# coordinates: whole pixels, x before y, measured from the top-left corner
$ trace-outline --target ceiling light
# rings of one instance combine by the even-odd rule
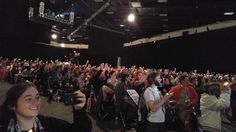
[[[160,13],[159,16],[168,16],[168,14],[164,13]]]
[[[233,12],[225,12],[224,15],[233,15],[235,13]]]
[[[162,25],[162,27],[168,27],[168,25]]]
[[[98,3],[101,2],[105,2],[102,0],[93,0]]]
[[[141,8],[142,7],[140,2],[131,2],[132,9],[133,8]]]
[[[65,45],[64,43],[60,43],[62,44],[60,45],[62,48],[66,46]]]
[[[56,38],[57,40],[57,34],[53,34],[52,33],[51,38],[55,40]]]
[[[133,22],[135,19],[135,17],[133,13],[132,13],[128,15],[128,20],[129,22]]]
[[[126,25],[120,24],[120,27],[124,27]]]
[[[167,0],[157,0],[158,3],[167,3],[169,1]]]
[[[168,21],[168,19],[161,19],[161,21]]]
[[[115,13],[112,11],[107,11],[106,14],[107,14],[111,15]]]
[[[123,31],[128,32],[130,31],[130,29],[126,29]]]
[[[122,20],[117,18],[112,21],[120,22]]]

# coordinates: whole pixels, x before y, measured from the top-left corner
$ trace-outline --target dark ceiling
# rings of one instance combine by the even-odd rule
[[[116,33],[121,35],[125,35],[127,41],[128,41],[144,37],[148,37],[154,35],[187,28],[205,25],[206,24],[214,23],[220,21],[231,20],[236,18],[235,14],[228,16],[224,15],[225,12],[232,12],[236,11],[236,0],[110,0],[109,2],[109,6],[89,21],[88,25],[83,27],[78,30],[77,34],[83,34],[77,36],[81,37],[87,33],[83,33],[89,25],[93,28],[99,28],[105,30],[112,33]],[[65,11],[74,10],[76,15],[75,25],[67,31],[70,32],[74,31],[78,26],[82,26],[83,22],[85,21],[107,2],[108,0],[78,0],[70,1],[62,0],[72,7],[67,6],[67,9],[63,10]],[[133,24],[127,21],[127,15],[132,12],[136,15],[136,20]],[[141,7],[135,8],[132,6],[132,2],[141,2]],[[59,0],[55,3],[64,3]],[[122,27],[119,25],[125,25]]]
[[[75,25],[67,27],[60,25],[53,27],[35,23],[28,20],[28,11],[29,1],[3,0],[0,3],[0,29],[0,53],[15,56],[25,52],[31,55],[35,53],[45,56],[41,51],[48,52],[48,56],[53,56],[53,51],[44,49],[34,52],[33,49],[37,50],[35,44],[29,43],[28,52],[24,51],[28,42],[24,40],[35,42],[41,41],[47,43],[52,31],[60,34],[60,39],[64,39],[79,27],[79,30],[73,35],[77,42],[85,41],[92,41],[86,51],[87,54],[93,53],[96,58],[98,54],[112,55],[116,56],[125,55],[122,59],[122,63],[126,61],[129,64],[135,64],[144,65],[149,64],[155,66],[157,62],[150,58],[150,56],[163,63],[163,67],[170,67],[177,64],[180,68],[184,64],[188,65],[189,69],[195,66],[203,69],[209,66],[213,67],[218,66],[226,70],[225,62],[232,63],[227,69],[234,69],[235,65],[232,61],[232,58],[235,58],[235,28],[227,29],[215,32],[208,32],[181,38],[175,38],[148,45],[141,45],[130,48],[121,48],[123,41],[118,40],[124,38],[126,42],[144,37],[149,37],[153,35],[171,32],[176,30],[194,27],[223,21],[236,19],[236,14],[229,16],[224,15],[225,12],[235,12],[236,8],[236,0],[169,0],[165,3],[161,3],[156,0],[140,0],[142,8],[134,8],[130,5],[133,0],[111,0],[108,7],[89,21],[88,24],[83,25],[83,23],[101,8],[108,0],[46,0],[46,7],[58,13],[67,14],[71,11],[75,11]],[[136,23],[130,23],[127,20],[127,15],[131,12],[136,13]],[[191,58],[187,64],[185,61],[186,53]],[[7,48],[12,50],[15,46],[15,50],[11,53]],[[100,58],[99,61],[107,62]],[[4,43],[6,48],[1,47]],[[171,45],[174,43],[178,43],[178,45]],[[122,24],[126,26],[123,27],[119,26]],[[37,2],[40,0],[30,0]],[[158,0],[162,2],[167,0]],[[17,51],[21,49],[22,53]],[[22,38],[22,41],[17,40]],[[178,60],[184,60],[181,62]],[[168,63],[170,65],[164,65]]]
[[[49,9],[57,14],[63,14],[68,15],[70,11],[75,11],[75,20],[74,25],[69,27],[61,26],[52,27],[52,32],[60,33],[59,39],[67,39],[70,34],[77,29],[76,33],[72,37],[79,41],[82,40],[89,40],[89,33],[88,29],[96,28],[107,31],[109,33],[118,34],[125,37],[125,41],[129,41],[137,39],[144,37],[149,37],[155,35],[169,32],[181,29],[189,28],[214,23],[220,21],[231,20],[236,19],[236,14],[226,16],[224,13],[227,12],[236,12],[236,0],[42,0],[45,1],[46,11],[47,13]],[[133,24],[127,21],[127,15],[132,12],[136,15],[136,20]],[[102,12],[95,15],[99,9],[107,2],[109,2],[109,6],[105,8]],[[142,6],[136,8],[132,6],[132,2],[140,2]],[[35,2],[35,0],[31,0],[29,4],[30,5]],[[95,16],[89,20],[88,19],[93,15]],[[88,23],[83,23],[88,20]],[[36,0],[39,4],[39,0]]]

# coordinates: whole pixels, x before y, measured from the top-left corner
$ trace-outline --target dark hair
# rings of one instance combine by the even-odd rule
[[[180,76],[179,79],[180,83],[182,81],[187,77],[189,78],[189,76],[185,74],[184,74]]]
[[[215,97],[219,98],[221,93],[220,87],[220,84],[216,82],[209,82],[211,83],[207,83],[205,86],[205,91],[207,94],[217,96]]]
[[[122,73],[119,75],[121,82],[125,82],[126,78],[130,77],[129,76],[129,74],[127,73]]]
[[[108,75],[109,79],[113,74],[114,72],[115,74],[115,71],[110,71]]]
[[[159,73],[153,72],[151,72],[147,77],[147,87],[150,87],[154,82],[155,84],[155,79],[158,74]]]
[[[0,106],[0,124],[3,125],[7,123],[8,123],[8,122],[11,118],[15,118],[15,112],[8,108],[11,107],[15,107],[17,106],[17,102],[19,98],[27,89],[27,88],[31,87],[35,87],[36,89],[36,87],[33,83],[29,82],[24,82],[22,83],[21,83],[14,85],[7,91],[6,95],[6,99],[4,103]]]

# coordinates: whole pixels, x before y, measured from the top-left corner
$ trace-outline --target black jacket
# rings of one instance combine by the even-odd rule
[[[92,127],[92,123],[90,119],[87,115],[87,113],[83,110],[75,110],[74,113],[74,123],[72,123],[72,124],[66,121],[52,117],[48,117],[40,115],[37,116],[40,121],[40,122],[44,128],[44,132],[91,132]],[[7,125],[5,126],[0,126],[0,132],[7,132]]]

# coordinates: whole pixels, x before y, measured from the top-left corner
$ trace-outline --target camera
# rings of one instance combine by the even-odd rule
[[[67,105],[72,105],[77,104],[82,102],[80,101],[78,101],[75,93],[73,92],[67,92],[65,93],[64,94],[64,104]]]

